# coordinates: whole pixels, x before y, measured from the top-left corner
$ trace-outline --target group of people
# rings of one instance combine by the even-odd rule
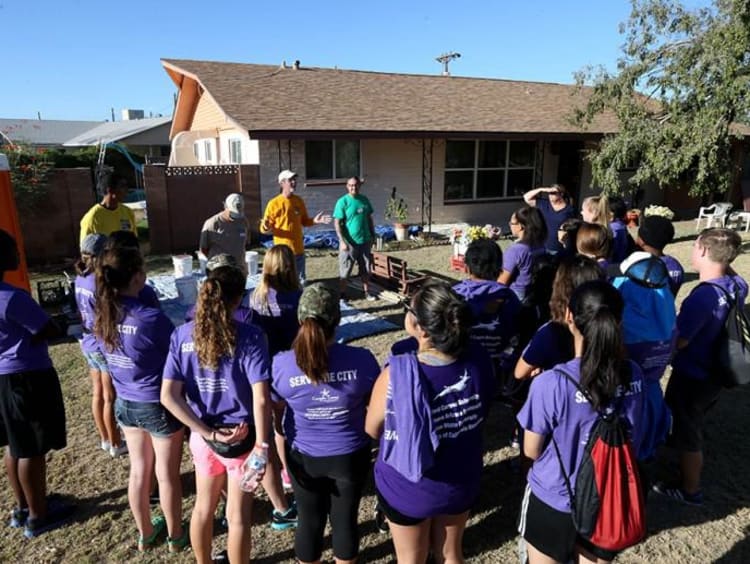
[[[300,562],[319,562],[324,548],[324,530],[329,519],[336,562],[354,562],[359,555],[359,504],[372,468],[378,503],[376,523],[388,525],[399,562],[463,562],[462,538],[470,510],[479,497],[483,460],[483,425],[499,394],[514,410],[518,427],[506,431],[521,445],[520,466],[527,480],[518,527],[529,562],[610,561],[617,554],[582,539],[574,527],[566,482],[575,483],[587,438],[600,412],[617,411],[624,420],[647,485],[659,448],[668,438],[681,455],[681,472],[672,483],[653,483],[653,490],[685,503],[700,504],[704,417],[722,390],[714,375],[716,344],[732,300],[746,301],[748,286],[729,266],[740,251],[740,236],[726,228],[706,229],[695,240],[691,260],[701,282],[675,311],[674,299],[684,276],[680,264],[662,251],[675,234],[669,219],[645,216],[635,239],[618,227],[618,206],[602,196],[583,201],[581,222],[561,186],[532,190],[509,223],[515,242],[504,252],[488,238],[472,242],[464,255],[469,277],[453,285],[431,279],[403,302],[406,339],[394,343],[383,367],[366,348],[336,343],[335,332],[341,318],[341,288],[299,283],[304,264],[300,226],[328,220],[321,213],[311,219],[295,193],[296,175],[286,170],[279,177],[281,192],[268,206],[262,225],[282,239],[265,254],[260,286],[245,296],[244,258],[225,252],[211,256],[196,304],[185,323],[175,329],[148,291],[143,259],[132,234],[86,235],[75,290],[85,328],[82,347],[93,381],[92,411],[103,448],[113,456],[130,452],[128,499],[138,533],[137,548],[148,551],[165,538],[170,551],[180,551],[190,542],[198,562],[211,562],[214,513],[225,496],[229,562],[247,562],[250,556],[253,495],[239,487],[245,463],[253,453],[269,460],[259,473],[273,507],[272,528],[296,527],[295,553]],[[63,401],[45,341],[55,329],[27,293],[0,282],[0,444],[7,444],[6,467],[17,503],[10,523],[32,537],[61,523],[73,509],[46,497],[44,454],[65,445]],[[349,179],[346,200],[333,212],[338,226],[359,234],[347,236],[341,273],[367,254],[372,210],[358,197],[359,179]],[[179,465],[186,431],[196,474],[196,500],[189,526],[183,520]],[[18,266],[13,238],[0,231],[0,273]],[[153,516],[148,502],[155,473],[162,515]],[[659,382],[671,362],[673,368],[664,399]],[[284,493],[287,482],[295,496],[291,504]],[[373,466],[372,440],[380,445]]]

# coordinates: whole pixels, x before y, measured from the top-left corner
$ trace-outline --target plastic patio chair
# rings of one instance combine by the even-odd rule
[[[732,204],[727,202],[717,202],[709,206],[700,207],[698,216],[696,219],[696,231],[700,230],[700,224],[701,220],[705,220],[706,223],[705,228],[711,227],[715,222],[717,226],[725,227],[727,217],[732,207]]]

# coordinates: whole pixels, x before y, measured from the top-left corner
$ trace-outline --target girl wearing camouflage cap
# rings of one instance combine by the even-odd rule
[[[370,468],[370,440],[365,431],[365,413],[368,399],[379,370],[378,362],[368,349],[335,343],[335,331],[341,318],[338,293],[321,284],[313,284],[304,290],[299,302],[298,315],[301,327],[290,351],[282,352],[273,358],[272,385],[275,394],[281,401],[275,406],[280,413],[286,408],[283,431],[286,436],[288,469],[291,477],[297,503],[299,519],[295,542],[296,557],[303,562],[318,562],[322,554],[324,531],[329,515],[332,529],[333,551],[337,562],[355,561],[359,553],[358,511],[363,489]]]

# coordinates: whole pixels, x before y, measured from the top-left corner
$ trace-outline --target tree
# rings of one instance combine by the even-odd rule
[[[612,113],[619,119],[619,132],[604,137],[599,147],[590,154],[593,181],[611,194],[622,191],[619,172],[632,162],[639,163],[630,183],[637,185],[653,180],[661,187],[686,183],[691,195],[727,192],[735,172],[732,154],[733,141],[743,133],[750,136],[750,127],[739,122],[750,123],[750,0],[715,0],[710,7],[688,10],[675,0],[634,0],[629,20],[620,26],[620,33],[625,35],[622,57],[618,59],[616,75],[601,68],[588,68],[576,74],[577,85],[592,84],[590,95],[585,106],[576,110],[572,120],[583,128],[602,113]]]

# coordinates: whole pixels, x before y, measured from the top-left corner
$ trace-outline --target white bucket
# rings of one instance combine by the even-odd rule
[[[179,278],[175,278],[175,283],[180,302],[184,305],[193,305],[197,300],[197,294],[198,290],[197,285],[197,281],[191,276],[187,277]]]
[[[258,272],[258,261],[259,259],[258,252],[252,251],[246,251],[245,258],[247,265],[249,275],[256,275]]]
[[[202,276],[206,276],[206,270],[208,259],[200,250],[196,253],[199,263],[199,271]]]
[[[174,275],[175,279],[183,278],[192,276],[192,260],[193,260],[191,255],[178,255],[172,257],[174,268]]]

